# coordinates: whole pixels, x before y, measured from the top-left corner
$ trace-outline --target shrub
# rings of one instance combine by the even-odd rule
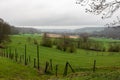
[[[47,47],[52,47],[52,43],[51,39],[44,39],[43,41],[42,39],[41,45]]]
[[[68,38],[63,38],[58,41],[57,42],[56,48],[60,50],[65,51],[72,53],[76,51],[75,43],[74,45],[73,42]]]
[[[105,51],[105,49],[104,45],[100,42],[93,41],[91,40],[86,41],[88,42],[83,42],[83,40],[80,44],[80,48],[89,50],[100,51]]]
[[[37,45],[39,44],[37,40],[35,38],[34,40],[34,44]]]
[[[62,42],[58,42],[56,45],[56,48],[60,50],[63,50],[63,43]]]
[[[68,52],[72,53],[76,52],[76,48],[75,45],[71,44],[73,45],[70,45],[67,49]]]
[[[115,44],[110,44],[108,50],[110,52],[119,52],[120,50],[120,45],[118,44],[113,43]]]
[[[42,40],[41,45],[47,47],[52,47],[52,42],[51,38],[47,37],[47,35],[45,33],[42,38]]]

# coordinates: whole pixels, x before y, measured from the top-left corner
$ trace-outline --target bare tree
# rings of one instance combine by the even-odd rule
[[[52,42],[51,38],[46,34],[48,33],[44,33],[44,36],[43,34],[41,45],[47,47],[52,47]]]
[[[83,42],[86,43],[87,42],[89,38],[89,34],[87,33],[83,33],[79,35]]]
[[[82,6],[87,6],[87,8],[85,8],[85,12],[94,13],[92,14],[98,15],[102,14],[102,18],[101,16],[102,19],[110,18],[120,7],[120,1],[118,0],[77,0],[76,3],[76,4],[80,4]]]

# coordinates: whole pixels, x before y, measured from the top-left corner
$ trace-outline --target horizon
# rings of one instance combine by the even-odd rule
[[[84,25],[80,26],[56,26],[58,27],[54,26],[16,26],[14,27],[25,28],[29,28],[42,29],[68,29],[72,30],[77,29],[91,27],[107,27],[105,26],[93,25]]]

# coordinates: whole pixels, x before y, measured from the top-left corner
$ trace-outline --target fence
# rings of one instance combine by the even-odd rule
[[[3,57],[8,58],[15,61],[19,63],[24,63],[25,66],[30,65],[28,64],[32,62],[31,60],[31,56],[29,55],[27,55],[27,45],[25,45],[24,48],[24,55],[19,55],[16,48],[14,50],[13,48],[13,52],[11,47],[9,48],[4,49],[2,53],[0,53],[0,56]],[[59,71],[58,73],[60,66],[59,68],[59,64],[57,64],[53,65],[53,60],[51,59],[48,61],[46,61],[45,68],[44,67],[44,73],[47,74],[50,72],[54,74],[56,75],[54,76],[58,76]],[[37,55],[34,59],[33,57],[33,67],[37,69],[38,70],[43,70],[43,69],[40,68],[40,60],[39,55],[40,57],[39,50],[39,45],[36,46],[36,53],[37,51],[36,55]],[[71,72],[74,73],[75,71],[71,64],[67,61],[65,64],[65,66],[63,72],[63,76],[69,75],[68,74],[68,68],[70,68]],[[91,71],[95,72],[96,70],[96,60],[94,60],[93,65],[93,67]],[[56,67],[53,67],[54,66]]]

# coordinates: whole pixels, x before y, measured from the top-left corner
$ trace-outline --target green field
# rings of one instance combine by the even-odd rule
[[[104,38],[99,38],[91,37],[91,39],[103,42],[120,42],[120,40],[111,39],[109,38],[110,39]]]
[[[56,80],[55,73],[55,66],[58,65],[58,76],[57,78],[69,80],[69,79],[78,80],[120,80],[119,73],[120,75],[120,53],[110,52],[100,52],[87,50],[81,49],[77,49],[77,52],[73,53],[64,52],[57,49],[53,47],[54,48],[49,48],[41,46],[39,46],[40,56],[39,54],[40,60],[40,67],[41,71],[39,75],[38,76],[37,69],[33,68],[33,64],[34,60],[33,59],[37,57],[37,50],[36,52],[37,47],[34,43],[33,45],[33,40],[35,39],[39,42],[41,42],[41,36],[37,35],[15,35],[11,37],[12,42],[11,43],[10,42],[8,47],[11,48],[11,52],[14,53],[16,48],[17,50],[18,56],[23,55],[24,55],[25,51],[24,52],[25,45],[26,43],[27,49],[27,57],[31,56],[31,62],[26,66],[24,66],[24,60],[22,60],[22,63],[18,64],[20,62],[16,62],[13,60],[11,61],[10,59],[2,58],[0,56],[1,63],[0,61],[0,65],[3,65],[2,60],[10,64],[5,64],[0,68],[0,79],[5,80],[9,79],[9,77],[14,76],[15,80],[19,79],[31,80],[35,80],[40,79],[46,80],[50,78],[54,80],[55,78]],[[68,75],[65,77],[63,77],[64,67],[65,69],[65,63],[68,61],[71,64],[72,68],[76,71],[73,74],[69,68]],[[51,71],[47,74],[44,73],[44,72],[46,61],[50,61],[51,58],[53,62],[53,71]],[[95,73],[92,72],[93,65],[93,61],[96,60],[96,66],[97,68]],[[13,68],[9,68],[7,69],[3,67],[8,65],[12,66],[10,67],[14,66]],[[13,72],[18,72],[18,75],[21,75],[16,77],[14,75],[16,74]],[[29,43],[28,38],[29,37],[31,37],[31,41]],[[94,40],[104,41],[104,39],[100,40],[101,39],[96,39]],[[9,73],[3,72],[7,70],[10,71]],[[104,42],[108,42],[113,40],[107,40]],[[22,73],[23,69],[24,69],[26,73]],[[8,75],[10,76],[6,77]],[[23,67],[25,68],[20,68]],[[10,79],[13,80],[14,80],[14,79]],[[1,71],[2,69],[2,73]],[[12,74],[10,75],[8,74]],[[19,58],[18,59],[19,61]],[[109,79],[110,78],[112,79]]]

